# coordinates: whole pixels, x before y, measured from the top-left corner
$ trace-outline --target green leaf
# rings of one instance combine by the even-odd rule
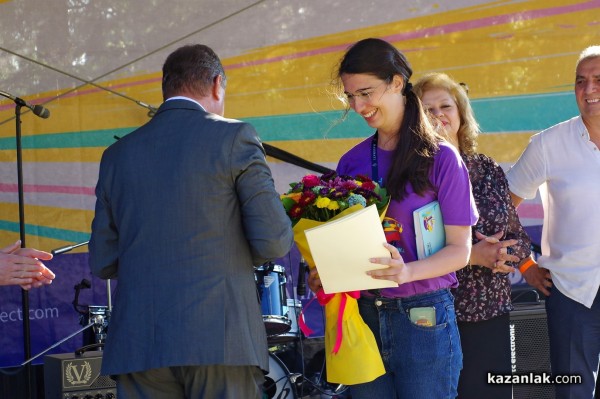
[[[285,197],[281,199],[283,205],[286,212],[289,212],[290,210],[296,203],[293,199],[286,197]]]

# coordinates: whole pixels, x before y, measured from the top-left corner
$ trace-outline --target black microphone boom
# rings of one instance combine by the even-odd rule
[[[293,154],[263,142],[262,144],[264,148],[267,155],[286,162],[293,164],[297,166],[324,174],[332,171],[332,170],[319,164],[313,163]]]
[[[16,103],[17,105],[24,106],[28,108],[36,115],[44,119],[48,118],[50,115],[50,111],[46,108],[41,105],[36,105],[30,104],[24,100],[18,97],[14,96],[9,93],[0,90],[0,95],[10,99]]]
[[[300,296],[305,296],[306,294],[306,279],[307,265],[304,259],[302,257],[299,264],[298,274],[297,285],[297,295]]]
[[[86,245],[90,242],[88,241],[84,241],[86,242],[83,242],[72,245],[62,247],[52,250],[51,253],[53,255],[57,255],[68,252],[76,248],[81,246]]]

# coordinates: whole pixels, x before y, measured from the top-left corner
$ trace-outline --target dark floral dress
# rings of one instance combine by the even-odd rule
[[[519,243],[509,248],[509,252],[522,259],[530,255],[530,239],[520,223],[516,210],[513,205],[504,171],[494,160],[482,154],[477,154],[470,156],[462,155],[469,172],[474,197],[480,217],[476,225],[472,227],[472,244],[479,242],[474,235],[476,230],[488,237],[500,231],[506,232],[502,240],[511,239],[517,239]],[[475,265],[470,265],[456,271],[459,286],[451,291],[455,297],[455,307],[458,321],[475,322],[490,319],[512,310],[511,296],[511,283],[508,274],[500,273],[493,273],[489,268]]]

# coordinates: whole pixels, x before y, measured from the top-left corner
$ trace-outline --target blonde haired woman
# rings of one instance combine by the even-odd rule
[[[455,305],[463,353],[463,364],[458,387],[459,398],[512,398],[512,385],[493,385],[487,383],[487,373],[510,374],[509,313],[512,309],[511,296],[511,285],[508,273],[514,271],[513,265],[530,256],[530,240],[523,228],[511,200],[508,184],[504,172],[494,160],[476,152],[477,140],[480,130],[474,116],[465,88],[445,74],[434,73],[423,76],[415,85],[414,90],[442,134],[458,149],[468,169],[479,217],[477,224],[472,227],[472,250],[468,266],[455,272],[460,285],[451,291],[455,297]]]

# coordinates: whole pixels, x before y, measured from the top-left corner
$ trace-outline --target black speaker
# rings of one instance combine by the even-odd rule
[[[511,367],[513,375],[526,375],[530,373],[537,375],[545,374],[550,375],[551,371],[550,365],[549,342],[544,300],[533,303],[518,303],[514,305],[515,309],[510,314]],[[555,399],[554,386],[549,384],[513,384],[513,399],[551,399]]]
[[[101,375],[102,351],[92,351],[90,352],[85,352],[81,355],[76,355],[72,353],[49,355],[45,356],[44,365],[44,373],[45,399],[64,399],[89,398],[116,399],[116,382],[107,376]]]

